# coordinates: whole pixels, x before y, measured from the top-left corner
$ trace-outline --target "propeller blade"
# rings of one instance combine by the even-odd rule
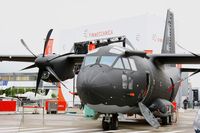
[[[43,72],[43,70],[39,69],[38,75],[37,78],[36,86],[35,95],[36,97],[36,93],[37,93],[40,82]]]
[[[65,85],[57,75],[51,68],[52,67],[48,67],[47,65],[46,69],[59,81],[65,88],[69,90],[70,89],[66,86]]]
[[[31,65],[22,69],[21,70],[21,71],[29,69],[34,68],[36,67],[34,63],[33,65]]]
[[[54,29],[50,29],[48,33],[47,34],[45,41],[43,53],[43,57],[44,57],[46,48],[47,45],[50,37],[53,30]]]
[[[65,53],[67,54],[63,54],[53,58],[50,60],[49,61],[49,62],[58,58],[69,55],[74,54],[76,53]]]
[[[25,40],[21,39],[20,40],[23,45],[33,56],[37,57],[28,47],[24,41]]]

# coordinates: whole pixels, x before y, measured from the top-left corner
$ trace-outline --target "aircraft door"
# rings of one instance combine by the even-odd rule
[[[146,73],[146,80],[144,89],[141,91],[141,100],[142,102],[147,99],[149,98],[147,97],[151,96],[149,94],[151,93],[149,93],[151,85],[150,87],[150,72],[148,71],[144,72]]]
[[[171,95],[169,101],[171,101],[172,103],[172,101],[174,98],[173,99],[174,95],[174,85],[175,87],[174,82],[172,78],[170,78],[171,84],[170,88],[169,88],[171,92]]]
[[[146,73],[146,87],[145,87],[143,96],[146,97],[148,91],[150,87],[150,75],[148,71]]]

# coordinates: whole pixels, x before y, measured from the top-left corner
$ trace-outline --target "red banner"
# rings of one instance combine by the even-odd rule
[[[0,101],[0,111],[16,111],[16,101]]]

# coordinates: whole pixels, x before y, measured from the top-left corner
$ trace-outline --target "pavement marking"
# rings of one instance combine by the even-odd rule
[[[73,133],[82,132],[80,133],[84,132],[88,132],[91,131],[89,132],[94,131],[99,131],[103,129],[83,129],[81,130],[69,131],[67,132],[69,133]]]
[[[95,133],[105,133],[106,132],[107,133],[120,132],[126,131],[126,129],[121,130],[117,129],[119,130],[113,130],[103,131],[103,130],[102,128],[100,132],[92,132]]]
[[[38,128],[29,128],[15,127],[9,127],[11,128],[7,127],[9,128],[0,128],[0,133],[14,132],[28,131],[33,130],[38,130],[45,129],[48,127]]]
[[[18,129],[20,127],[0,127],[0,130],[9,129]]]
[[[23,131],[32,130],[38,130],[45,129],[49,129],[49,127],[44,127],[36,128],[30,127],[32,128],[26,127],[21,127],[18,129]]]
[[[14,133],[18,132],[18,129],[14,130],[6,130],[0,131],[0,133],[5,133],[16,132]]]
[[[31,130],[27,131],[19,131],[22,133],[39,133],[48,132],[52,132],[63,131],[63,130],[68,132],[70,130],[79,129],[77,128],[60,128],[54,129],[56,128],[48,129],[50,128],[42,130],[37,130],[29,131]]]
[[[151,131],[133,131],[131,132],[126,132],[129,133],[147,133]]]
[[[164,132],[162,133],[175,133],[184,132],[186,130],[178,130],[174,131]]]

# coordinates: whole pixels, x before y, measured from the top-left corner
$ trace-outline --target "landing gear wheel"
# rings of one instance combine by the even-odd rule
[[[169,117],[169,125],[172,125],[172,116],[171,115],[167,117]]]
[[[170,125],[172,122],[171,116],[166,116],[168,117],[163,117],[161,118],[163,126],[164,125]]]
[[[161,118],[162,122],[162,125],[167,125],[167,117],[163,117]]]
[[[110,129],[110,126],[109,122],[105,121],[105,117],[103,117],[102,123],[102,127],[104,131],[106,131]]]
[[[118,128],[118,114],[112,114],[112,117],[111,117],[108,115],[107,114],[104,118],[103,116],[102,123],[102,127],[104,131],[109,130],[117,130]]]
[[[113,130],[117,130],[118,128],[118,115],[117,114],[113,114],[113,117],[112,115],[110,126],[111,126],[110,129]]]

